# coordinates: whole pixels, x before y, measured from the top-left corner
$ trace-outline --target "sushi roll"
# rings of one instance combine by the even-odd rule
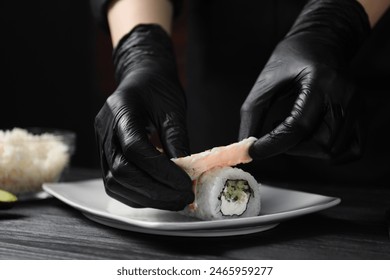
[[[234,218],[255,216],[259,215],[261,206],[260,199],[260,185],[252,175],[238,168],[228,167],[217,167],[203,173],[198,179],[194,181],[194,186],[195,200],[193,204],[187,206],[183,211],[184,214],[204,220],[211,220],[230,219]]]

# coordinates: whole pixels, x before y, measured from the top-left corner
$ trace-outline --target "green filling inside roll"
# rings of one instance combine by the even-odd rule
[[[230,179],[225,182],[224,188],[219,198],[221,201],[220,210],[223,216],[240,216],[247,210],[248,204],[250,198],[254,191],[250,187],[248,181],[241,179]]]
[[[226,180],[225,186],[224,190],[222,194],[228,202],[234,201],[232,202],[240,201],[243,197],[245,194],[250,195],[251,193],[251,189],[248,183],[248,181],[240,179],[235,180],[232,179]]]

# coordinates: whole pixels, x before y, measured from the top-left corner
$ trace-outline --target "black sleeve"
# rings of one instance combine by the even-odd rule
[[[108,32],[109,28],[108,29],[107,14],[107,7],[110,0],[90,0],[91,9],[92,13],[98,24],[100,26],[106,31]],[[180,13],[183,2],[183,0],[169,0],[172,2],[174,9],[174,17],[177,17]]]

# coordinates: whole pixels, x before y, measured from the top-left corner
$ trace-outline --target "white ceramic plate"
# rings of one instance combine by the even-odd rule
[[[249,234],[259,232],[273,228],[282,221],[326,209],[340,203],[340,199],[316,194],[289,190],[262,185],[261,190],[262,211],[260,215],[255,217],[209,221],[203,221],[188,217],[176,212],[166,211],[148,208],[140,209],[131,208],[109,197],[105,192],[102,180],[95,179],[85,181],[66,183],[56,183],[44,184],[43,189],[50,194],[71,206],[82,211],[85,216],[92,220],[102,224],[117,228],[138,232],[163,235],[209,237],[214,236],[227,236]]]

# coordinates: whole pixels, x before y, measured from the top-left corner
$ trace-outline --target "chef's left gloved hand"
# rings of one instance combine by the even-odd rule
[[[352,85],[346,81],[345,76],[348,64],[368,34],[370,29],[367,15],[361,5],[355,0],[310,0],[285,38],[278,44],[243,105],[241,111],[240,140],[252,135],[261,138],[250,147],[250,155],[255,159],[261,159],[282,153],[286,153],[317,158],[337,160],[345,160],[358,156],[361,151],[361,142],[359,138],[359,129],[356,123],[356,96]],[[264,120],[271,107],[291,94],[295,96],[295,101],[289,115],[270,132],[261,137],[260,133],[264,124]]]

